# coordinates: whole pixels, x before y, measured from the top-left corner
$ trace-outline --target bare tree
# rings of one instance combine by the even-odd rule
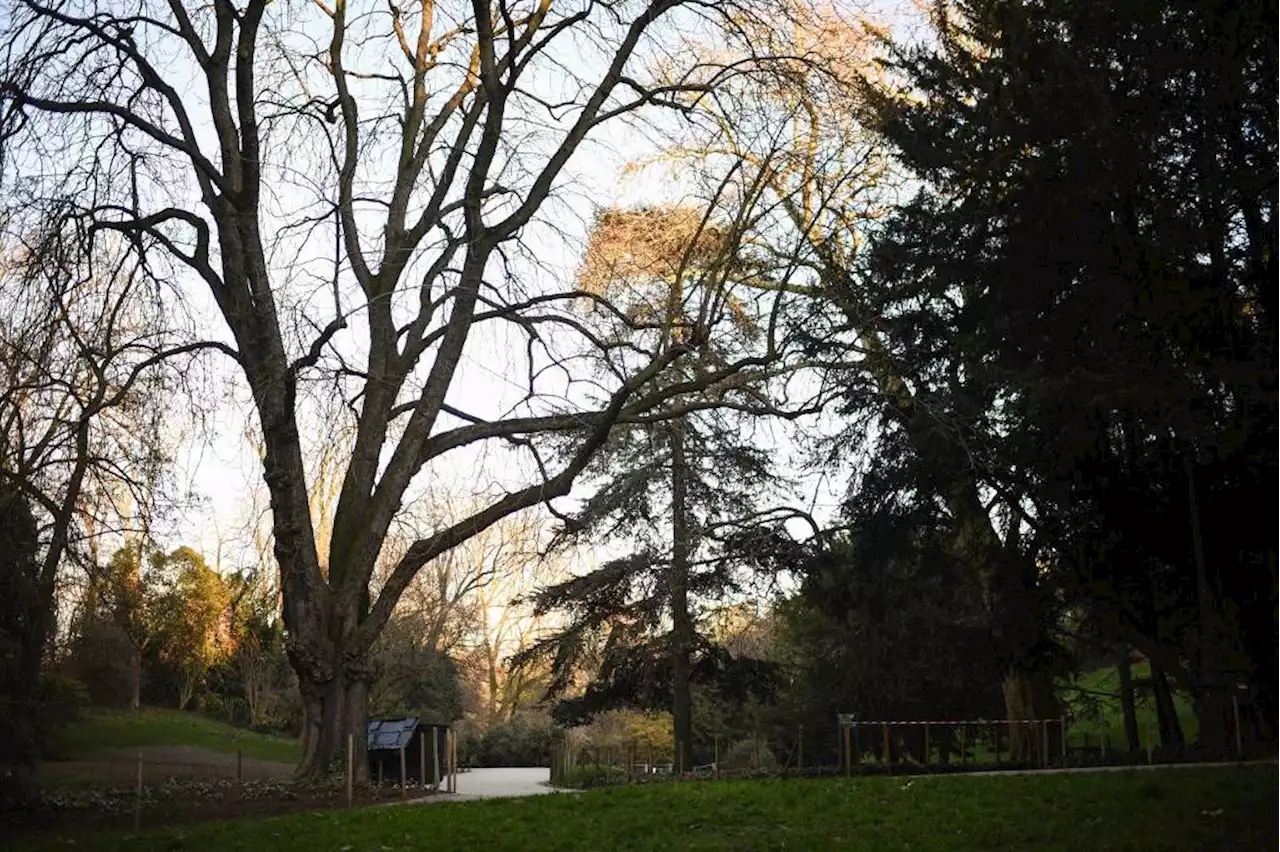
[[[361,773],[371,646],[420,568],[509,514],[565,494],[617,421],[640,418],[688,388],[654,381],[701,341],[720,333],[708,314],[683,333],[681,346],[650,347],[596,338],[571,309],[584,292],[548,273],[522,235],[553,232],[536,214],[571,176],[569,161],[604,124],[670,107],[687,110],[683,96],[706,93],[753,58],[710,64],[679,46],[758,16],[758,5],[677,0],[585,2],[554,8],[547,0],[356,9],[343,0],[271,4],[265,0],[219,0],[194,8],[175,0],[130,0],[107,9],[85,0],[7,0],[0,67],[0,107],[7,164],[40,163],[33,194],[72,196],[89,228],[119,233],[144,262],[207,288],[230,334],[224,347],[248,385],[261,430],[290,659],[299,676],[305,710],[303,774],[323,772],[353,734]],[[493,440],[516,450],[531,474],[462,518],[432,530],[406,548],[374,597],[369,583],[393,521],[446,454]],[[308,496],[309,400],[336,397],[344,401],[355,438],[335,507],[326,555],[318,549]],[[464,365],[483,345],[519,353],[503,378],[521,386],[515,396],[468,394]],[[782,353],[766,333],[750,353],[698,376],[697,384],[732,397],[735,375],[766,368]],[[565,355],[584,344],[633,355],[583,382]],[[538,446],[543,435],[575,435],[574,449],[551,468]]]
[[[19,492],[34,508],[41,528],[38,581],[22,663],[23,681],[33,687],[56,627],[58,589],[68,563],[95,552],[97,537],[119,530],[136,516],[148,513],[164,466],[165,436],[155,419],[158,395],[168,384],[158,370],[168,358],[202,348],[174,343],[145,274],[125,252],[110,244],[93,253],[75,222],[56,217],[40,222],[40,230],[4,233],[4,258],[0,268],[0,301],[6,308],[0,319],[0,481]]]

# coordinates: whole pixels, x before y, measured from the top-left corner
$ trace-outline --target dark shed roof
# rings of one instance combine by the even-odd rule
[[[396,750],[409,745],[418,726],[418,718],[406,718],[386,720],[371,720],[368,725],[367,747],[369,751],[380,750]]]

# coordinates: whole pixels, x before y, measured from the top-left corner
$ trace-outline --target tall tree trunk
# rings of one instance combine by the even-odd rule
[[[1197,742],[1201,748],[1216,754],[1226,754],[1230,751],[1229,742],[1228,709],[1231,703],[1230,693],[1220,665],[1219,646],[1223,640],[1213,592],[1208,577],[1193,461],[1188,452],[1183,451],[1182,456],[1187,488],[1189,521],[1196,581],[1199,624],[1199,651],[1197,663],[1197,688],[1194,706],[1199,726]]]
[[[676,767],[685,771],[691,768],[693,726],[690,678],[690,656],[693,638],[693,625],[688,602],[690,546],[687,511],[687,461],[685,455],[683,424],[678,420],[672,424],[670,431],[672,474],[672,555],[669,578],[673,627],[671,640],[673,702],[672,706]]]
[[[130,648],[130,679],[131,683],[130,706],[132,710],[140,710],[140,695],[142,664],[142,656],[140,650],[134,646]]]
[[[1124,728],[1127,747],[1130,752],[1138,752],[1141,748],[1141,743],[1136,711],[1134,688],[1130,660],[1130,653],[1127,648],[1121,655],[1117,663],[1117,668],[1120,684],[1120,698],[1124,722]]]
[[[368,782],[367,741],[369,681],[368,673],[355,671],[353,667],[336,667],[337,674],[325,680],[318,680],[312,671],[299,674],[299,684],[303,699],[304,721],[303,741],[304,755],[297,772],[298,777],[325,775],[345,768],[349,736],[353,750],[351,757],[355,780],[360,783]]]
[[[1161,746],[1170,746],[1181,747],[1184,743],[1183,733],[1178,719],[1170,685],[1165,672],[1158,664],[1152,661],[1150,667],[1153,690],[1156,707]]]
[[[1037,724],[1013,724],[1010,730],[1010,755],[1012,760],[1033,763],[1041,759],[1045,741],[1043,720],[1058,718],[1057,703],[1049,677],[1043,670],[1009,665],[1002,684],[1007,716],[1010,721],[1035,720]],[[1060,737],[1049,736],[1048,751],[1051,759],[1060,754]],[[1051,724],[1049,730],[1052,735],[1057,725]]]

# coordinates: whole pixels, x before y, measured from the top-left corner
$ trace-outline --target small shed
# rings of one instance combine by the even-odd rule
[[[408,781],[419,784],[436,783],[450,775],[450,726],[423,724],[416,718],[371,720],[368,724],[367,747],[370,778],[395,782],[400,781],[401,763],[401,749],[404,748],[404,765]]]

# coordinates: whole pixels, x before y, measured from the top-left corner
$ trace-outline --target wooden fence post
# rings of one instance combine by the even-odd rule
[[[242,749],[237,749],[237,783],[243,786],[243,754]]]
[[[850,778],[851,774],[853,753],[851,743],[851,733],[852,725],[846,724],[843,730],[843,737],[845,760],[845,776]]]
[[[1059,721],[1060,725],[1061,741],[1061,765],[1065,767],[1067,764],[1067,730],[1065,717],[1060,717]]]
[[[1243,743],[1241,723],[1241,718],[1238,694],[1233,694],[1233,716],[1235,731],[1235,741],[1238,759],[1243,759]]]
[[[354,736],[350,733],[348,737],[346,761],[346,794],[347,806],[351,808],[353,801],[354,752]]]
[[[137,832],[140,828],[142,801],[143,779],[143,753],[138,750],[137,757],[137,763],[134,818],[134,831]]]
[[[431,728],[432,750],[433,772],[432,778],[434,792],[439,793],[440,789],[441,774],[440,770],[439,737],[439,729],[434,724]]]
[[[926,723],[924,726],[924,742],[923,763],[927,766],[931,765],[930,731],[930,726]]]
[[[960,761],[962,766],[966,765],[967,761],[967,725],[961,722],[960,729],[961,736]]]
[[[426,771],[426,734],[421,732],[421,728],[419,728],[419,768],[418,785],[420,790],[425,788],[427,776]]]
[[[719,778],[719,737],[717,734],[714,738],[713,765],[713,777]]]
[[[407,799],[407,782],[406,759],[405,746],[402,744],[399,748],[400,780],[401,795],[402,799]]]
[[[883,723],[884,757],[884,761],[887,765],[892,763],[890,728],[888,722]]]
[[[1001,730],[1001,726],[997,724],[993,726],[993,737],[995,745],[995,757],[996,767],[999,767],[1001,760],[1001,745],[1000,740]]]
[[[1042,741],[1043,763],[1043,768],[1049,768],[1050,762],[1049,733],[1049,720],[1042,720]]]
[[[797,753],[797,770],[802,772],[804,767],[803,758],[803,747],[804,741],[803,739],[804,727],[801,723],[798,728]]]

